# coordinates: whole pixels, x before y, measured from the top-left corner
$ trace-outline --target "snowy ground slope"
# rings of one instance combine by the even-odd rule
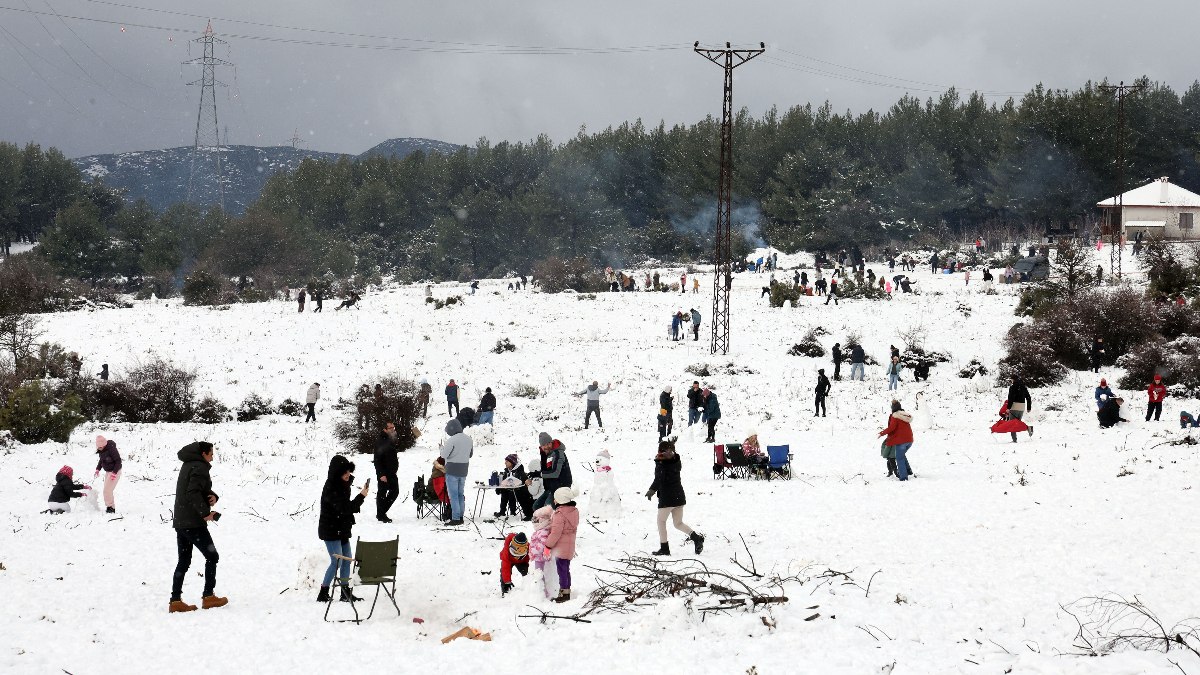
[[[994,369],[1016,300],[1011,288],[993,296],[923,269],[914,273],[923,294],[827,307],[807,299],[799,309],[771,309],[758,297],[766,275],[739,275],[734,288],[732,354],[710,358],[704,338],[711,312],[711,277],[702,274],[703,294],[600,294],[594,299],[504,291],[505,282],[488,281],[464,306],[433,310],[416,286],[368,294],[360,310],[297,315],[293,303],[247,305],[221,310],[183,307],[176,301],[44,317],[48,337],[80,352],[90,367],[106,361],[118,375],[151,350],[199,369],[201,387],[233,407],[250,392],[299,399],[313,380],[324,385],[318,425],[275,417],[245,424],[81,426],[68,443],[23,447],[0,457],[0,564],[0,669],[9,672],[139,672],[200,668],[215,672],[310,672],[331,667],[416,672],[440,661],[507,674],[547,667],[575,672],[736,672],[873,673],[894,661],[896,673],[1178,673],[1164,654],[1133,652],[1097,660],[1067,656],[1077,625],[1058,606],[1100,592],[1135,594],[1169,623],[1200,613],[1195,449],[1160,444],[1178,436],[1177,412],[1200,404],[1168,399],[1161,424],[1141,423],[1142,395],[1130,391],[1132,424],[1106,432],[1095,427],[1091,373],[1078,373],[1066,387],[1033,391],[1036,435],[1016,443],[987,434],[1005,391],[955,376],[972,357]],[[657,393],[670,383],[683,410],[688,364],[750,369],[706,378],[721,400],[720,441],[739,441],[753,428],[765,443],[790,443],[801,481],[713,481],[711,448],[685,430],[681,439],[688,522],[709,536],[703,560],[725,568],[745,537],[761,571],[850,571],[861,584],[880,569],[869,590],[814,582],[788,589],[793,601],[773,609],[774,630],[754,615],[700,616],[678,600],[626,615],[592,615],[592,625],[516,619],[533,605],[570,614],[584,601],[551,606],[525,578],[508,598],[500,598],[496,525],[447,532],[414,517],[409,499],[393,507],[394,524],[380,524],[369,499],[354,533],[366,539],[401,538],[401,618],[388,607],[363,626],[324,623],[314,595],[326,554],[316,535],[316,503],[331,454],[332,402],[385,371],[430,378],[436,391],[422,443],[399,458],[402,496],[432,459],[445,417],[441,388],[450,376],[460,381],[468,405],[489,385],[500,399],[494,444],[477,447],[470,479],[484,481],[510,451],[532,463],[538,431],[546,430],[567,444],[585,517],[592,476],[584,466],[606,447],[626,509],[621,519],[581,526],[574,578],[579,599],[596,586],[588,566],[656,548],[653,504],[642,497],[651,480]],[[816,370],[830,362],[785,354],[810,325],[829,328],[826,347],[860,329],[869,353],[882,360],[898,329],[922,322],[930,329],[927,347],[949,351],[954,360],[933,369],[930,383],[903,383],[899,396],[910,411],[923,391],[911,459],[919,478],[903,485],[886,479],[877,437],[890,396],[878,365],[864,382],[835,382],[828,418],[813,420],[810,401]],[[225,518],[211,529],[222,558],[217,589],[231,601],[224,609],[172,616],[165,612],[175,555],[169,518],[181,445],[199,438],[218,445],[213,477]],[[94,465],[90,438],[101,431],[118,442],[128,467],[118,491],[119,521],[85,507],[63,518],[39,515],[57,467],[69,462],[86,481]],[[602,401],[605,429],[582,430],[583,401],[573,395],[595,378],[614,387]],[[705,315],[701,342],[666,340],[669,313],[695,306]],[[438,642],[463,624],[491,631],[494,642]],[[184,599],[199,601],[202,563],[196,554]],[[509,395],[516,383],[534,384],[546,393],[533,401]],[[1200,659],[1171,652],[1186,672],[1200,672]],[[518,346],[514,353],[488,352],[504,336]],[[356,458],[358,483],[372,471],[366,456]],[[691,551],[673,531],[674,551]],[[499,502],[488,492],[487,513]],[[462,293],[448,285],[434,294]]]

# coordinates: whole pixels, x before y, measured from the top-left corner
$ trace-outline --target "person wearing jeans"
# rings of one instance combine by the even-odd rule
[[[211,443],[201,441],[188,444],[176,454],[182,463],[177,481],[172,523],[177,535],[178,562],[174,572],[169,609],[170,613],[194,611],[198,607],[183,602],[181,598],[183,584],[191,562],[193,547],[199,549],[205,558],[204,586],[202,600],[203,609],[222,607],[228,603],[227,598],[215,596],[216,570],[219,556],[207,527],[208,523],[216,521],[221,515],[210,508],[220,499],[212,490],[210,468],[215,456],[214,447]]]
[[[121,474],[122,466],[122,460],[115,443],[98,434],[95,440],[97,449],[98,461],[93,478],[97,478],[102,470],[106,472],[103,490],[103,495],[107,513],[115,513],[115,504],[114,491]]]
[[[464,521],[465,501],[464,491],[469,468],[469,462],[473,454],[473,442],[470,436],[465,434],[461,425],[457,419],[452,419],[447,422],[445,429],[447,438],[442,441],[439,456],[445,461],[446,485],[451,504],[451,519],[447,524],[453,526],[462,525]]]
[[[861,345],[856,344],[851,347],[851,363],[850,380],[856,379],[860,381],[864,380],[864,374],[865,352]]]
[[[354,514],[360,511],[369,489],[369,479],[354,499],[350,497],[355,465],[343,455],[335,455],[330,462],[326,479],[321,493],[318,529],[318,536],[325,543],[330,561],[323,578],[317,601],[326,603],[331,599],[329,591],[336,572],[340,583],[342,601],[356,600],[347,585],[351,570],[350,562],[351,552],[350,539],[355,521]]]
[[[700,420],[703,406],[703,394],[698,381],[694,381],[687,393],[688,403],[688,426],[691,426]]]
[[[905,454],[912,444],[913,438],[911,426],[912,416],[903,410],[899,400],[893,400],[891,404],[891,413],[888,419],[887,427],[877,435],[885,437],[884,445],[894,451],[897,467],[896,474],[900,481],[907,481],[910,471]]]
[[[888,390],[894,390],[898,389],[898,378],[903,366],[899,361],[899,357],[893,356],[887,370],[889,381]]]

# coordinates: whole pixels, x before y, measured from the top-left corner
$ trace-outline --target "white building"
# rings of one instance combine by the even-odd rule
[[[1123,233],[1128,240],[1132,240],[1140,232],[1147,236],[1160,236],[1170,239],[1190,239],[1196,237],[1196,225],[1200,217],[1200,195],[1173,184],[1165,176],[1116,197],[1107,199],[1096,204],[1103,209],[1118,209]]]

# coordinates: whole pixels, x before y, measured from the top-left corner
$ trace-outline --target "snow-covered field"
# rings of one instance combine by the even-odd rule
[[[136,304],[136,308],[45,316],[47,337],[81,353],[90,368],[106,361],[117,376],[152,351],[198,369],[201,388],[233,407],[249,393],[300,400],[311,381],[323,384],[316,425],[282,417],[218,425],[83,425],[66,445],[25,446],[0,457],[0,598],[0,670],[13,673],[270,672],[637,672],[880,673],[1054,673],[1163,673],[1200,672],[1200,660],[1186,653],[1127,652],[1099,659],[1069,655],[1078,626],[1059,606],[1103,592],[1135,595],[1169,624],[1200,612],[1196,450],[1163,443],[1179,436],[1178,409],[1200,409],[1200,402],[1167,399],[1162,423],[1142,423],[1144,394],[1127,391],[1131,423],[1113,431],[1096,428],[1091,373],[1076,373],[1064,387],[1032,391],[1036,435],[1016,443],[987,433],[1006,391],[956,374],[973,357],[994,370],[1016,301],[1013,287],[983,296],[977,278],[932,276],[925,267],[912,274],[922,292],[885,302],[846,301],[827,307],[810,298],[797,309],[772,309],[758,297],[766,275],[740,275],[734,285],[732,351],[727,358],[707,354],[712,278],[704,274],[701,294],[600,294],[593,300],[504,290],[505,282],[489,281],[463,305],[434,311],[416,285],[366,294],[359,310],[298,315],[292,302],[213,309],[184,307],[177,300]],[[642,496],[652,480],[657,394],[673,385],[679,423],[691,377],[683,368],[699,363],[744,370],[700,379],[718,394],[722,409],[718,440],[735,443],[755,429],[765,444],[790,444],[799,481],[714,481],[711,445],[682,427],[686,521],[708,536],[703,561],[729,570],[745,539],[760,571],[816,576],[828,569],[847,572],[869,589],[815,581],[789,587],[790,602],[772,608],[773,629],[753,613],[702,614],[678,599],[624,614],[592,614],[593,624],[518,619],[534,606],[572,614],[597,582],[586,566],[657,548],[653,504]],[[594,454],[608,448],[625,507],[622,518],[580,526],[573,601],[553,606],[524,578],[507,598],[499,595],[499,527],[486,522],[454,532],[415,518],[408,488],[434,457],[445,418],[441,386],[453,376],[471,406],[489,385],[499,398],[494,443],[477,446],[470,479],[484,481],[510,451],[533,464],[538,431],[547,431],[567,445],[585,519]],[[354,531],[364,539],[401,538],[400,618],[387,605],[363,625],[324,623],[315,592],[327,556],[316,534],[316,504],[334,443],[332,403],[384,372],[429,378],[436,391],[420,444],[400,457],[401,495],[389,526],[374,520],[372,493]],[[832,374],[830,361],[786,355],[811,325],[827,327],[826,348],[858,329],[870,354],[882,360],[900,329],[928,327],[927,348],[948,351],[954,359],[933,369],[929,383],[903,382],[898,396],[911,412],[922,393],[911,460],[919,478],[904,485],[886,478],[877,437],[891,399],[880,366],[868,367],[867,382],[835,382],[827,418],[813,419],[811,394],[819,366]],[[166,612],[176,547],[169,522],[180,446],[199,438],[215,442],[214,486],[225,518],[210,528],[221,555],[217,592],[231,599],[226,608],[175,615]],[[95,464],[91,438],[98,432],[116,441],[126,459],[115,519],[78,502],[70,516],[39,516],[57,468],[67,462],[86,480]],[[573,395],[595,378],[614,387],[602,402],[605,428],[582,430],[583,400]],[[694,306],[705,316],[701,342],[666,339],[670,312]],[[465,624],[491,632],[493,642],[439,640]],[[199,601],[202,561],[196,554],[183,599]],[[509,395],[516,384],[533,384],[545,394],[532,400]],[[358,484],[371,473],[369,456],[356,456]],[[518,347],[513,353],[489,353],[506,336]],[[676,555],[692,549],[672,530]],[[449,285],[434,288],[438,297],[466,290]],[[486,514],[499,505],[489,490]]]

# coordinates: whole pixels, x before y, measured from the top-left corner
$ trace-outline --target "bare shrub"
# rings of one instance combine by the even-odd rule
[[[571,290],[582,293],[589,292],[593,293],[606,291],[603,275],[585,258],[564,259],[556,257],[551,257],[536,263],[533,272],[538,281],[543,292],[553,293]]]
[[[999,383],[1006,384],[1014,376],[1020,376],[1027,385],[1035,387],[1056,384],[1066,375],[1066,369],[1059,361],[1051,345],[1045,330],[1033,324],[1016,324],[1008,333],[1004,339],[1006,355],[999,363]]]
[[[418,386],[411,380],[395,376],[389,376],[379,380],[382,394],[372,397],[371,404],[362,411],[367,423],[360,426],[360,415],[357,406],[347,404],[343,417],[335,424],[334,437],[348,452],[373,453],[379,437],[377,430],[382,429],[385,422],[393,422],[397,430],[397,446],[403,451],[415,445],[417,436],[413,425],[418,418],[416,401]]]

